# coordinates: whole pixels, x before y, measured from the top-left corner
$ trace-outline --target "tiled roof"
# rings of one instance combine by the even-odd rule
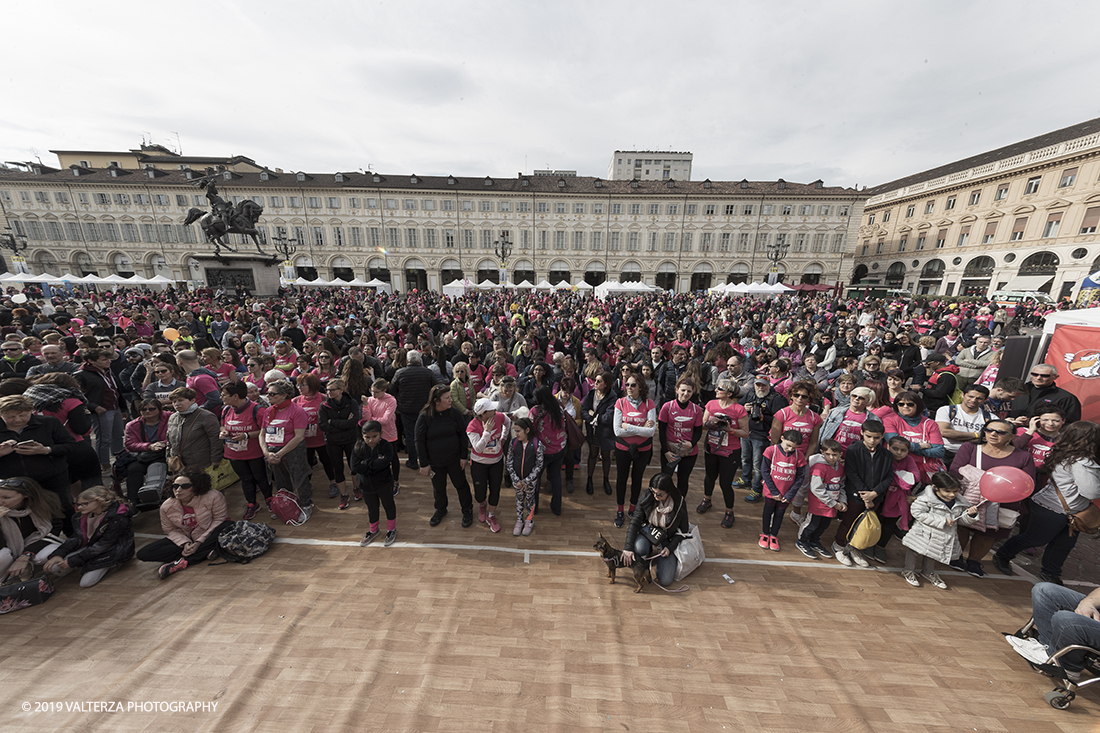
[[[595,196],[612,194],[646,196],[767,196],[775,197],[822,196],[837,195],[866,198],[866,192],[844,187],[826,187],[818,181],[807,184],[778,181],[673,181],[671,189],[666,181],[611,181],[594,177],[522,176],[518,178],[415,176],[417,183],[412,182],[413,174],[380,174],[377,182],[372,174],[342,173],[344,180],[338,183],[333,173],[306,174],[306,180],[298,181],[296,172],[284,172],[280,174],[269,173],[270,180],[261,180],[259,172],[235,172],[231,181],[223,181],[219,172],[217,182],[231,188],[247,188],[389,190],[478,193],[508,193],[521,195],[530,193]],[[45,169],[42,175],[15,170],[0,170],[0,182],[75,184],[146,185],[150,179],[139,170],[123,178],[114,178],[104,169],[93,169],[77,177],[69,170]],[[195,179],[187,179],[183,170],[158,170],[157,185],[195,185]]]
[[[873,196],[970,169],[986,164],[1089,135],[1100,131],[1100,117],[1081,123],[948,164],[873,187],[864,192],[869,196]]]

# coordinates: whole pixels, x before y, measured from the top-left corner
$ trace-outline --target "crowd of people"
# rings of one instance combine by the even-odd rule
[[[79,569],[86,587],[135,556],[131,519],[140,511],[158,511],[165,536],[135,551],[164,578],[218,555],[217,537],[231,524],[226,496],[213,484],[228,462],[239,479],[246,521],[255,518],[281,489],[294,495],[306,522],[320,500],[344,510],[363,500],[369,516],[361,544],[395,542],[403,472],[413,471],[431,479],[436,527],[456,494],[463,528],[478,523],[495,533],[514,519],[513,536],[531,536],[539,511],[564,514],[563,496],[581,489],[606,508],[609,525],[629,528],[623,563],[633,563],[642,535],[665,580],[689,503],[699,516],[711,512],[716,484],[722,503],[714,525],[726,531],[749,510],[760,517],[759,548],[778,553],[786,530],[803,557],[863,567],[885,564],[890,543],[902,545],[905,582],[946,588],[936,562],[982,578],[990,551],[995,569],[1010,575],[1016,554],[1044,546],[1041,578],[1056,584],[1076,540],[1066,517],[1100,496],[1100,425],[1082,419],[1078,398],[1057,386],[1058,369],[1041,362],[1023,379],[998,373],[1006,336],[1044,313],[924,299],[896,302],[797,295],[764,299],[661,293],[599,299],[565,292],[481,292],[454,299],[423,291],[397,295],[344,289],[289,291],[268,299],[223,292],[117,290],[0,302],[0,577]],[[1012,506],[981,501],[977,477],[998,465],[1019,468],[1035,480],[1035,495]],[[876,510],[884,529],[877,545],[857,549],[847,539],[859,514]],[[312,492],[318,464],[328,480],[328,494]],[[643,488],[650,467],[660,473]]]

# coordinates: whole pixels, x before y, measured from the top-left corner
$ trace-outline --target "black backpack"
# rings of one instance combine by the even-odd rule
[[[245,564],[267,551],[276,534],[275,530],[267,525],[243,520],[239,520],[222,532],[218,538],[218,556],[225,561]]]

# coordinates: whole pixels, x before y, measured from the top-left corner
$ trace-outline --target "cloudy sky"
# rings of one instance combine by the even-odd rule
[[[872,185],[1099,116],[1100,57],[1083,29],[1098,27],[1100,3],[1047,1],[1040,12],[1034,3],[931,0],[916,2],[783,1],[735,2],[428,0],[340,2],[78,2],[41,0],[5,5],[5,35],[0,51],[0,160],[57,162],[50,149],[125,150],[148,140],[194,155],[246,155],[267,166],[315,172],[364,169],[398,173],[510,176],[546,166],[604,177],[615,149],[686,150],[694,153],[693,179],[811,181],[820,177],[829,185]]]

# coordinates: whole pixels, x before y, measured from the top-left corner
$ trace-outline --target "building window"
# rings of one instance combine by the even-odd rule
[[[446,211],[455,211],[455,201],[451,199],[443,199],[441,202],[441,210]]]
[[[321,197],[315,196],[308,196],[308,208],[320,208],[321,204]]]
[[[906,212],[906,218],[911,218],[915,213],[915,205],[908,205]]]
[[[679,216],[679,204],[669,204],[667,207],[667,216]]]
[[[734,215],[736,210],[736,205],[732,204],[725,205],[725,215],[730,216]]]
[[[398,207],[398,202],[396,199],[388,198],[384,202],[384,208],[388,210],[396,210]]]
[[[1096,233],[1098,224],[1100,224],[1100,206],[1096,207],[1091,207],[1086,210],[1079,234],[1091,234]]]
[[[897,252],[901,253],[906,251],[907,241],[907,237],[902,237],[898,244]]]
[[[486,201],[482,200],[484,201],[479,201],[479,211],[485,213],[493,211],[493,201]]]
[[[638,251],[640,247],[640,232],[629,232],[627,238],[627,251]]]
[[[648,204],[648,212],[650,216],[655,216],[659,215],[660,208],[660,204]]]
[[[493,247],[493,235],[492,230],[481,230],[481,246],[483,250],[491,251]]]
[[[1063,215],[1060,213],[1050,215],[1044,229],[1043,238],[1052,238],[1057,236],[1060,226],[1060,222]]]
[[[562,250],[566,249],[566,231],[555,231],[554,233],[553,246],[555,250]]]
[[[925,249],[926,235],[921,234],[918,238],[915,249],[917,251],[921,251]]]
[[[1024,195],[1034,194],[1038,192],[1041,181],[1041,176],[1036,176],[1028,179],[1025,188]]]
[[[1064,171],[1060,180],[1059,188],[1072,186],[1077,178],[1078,168],[1074,167],[1075,168],[1068,169]]]
[[[574,203],[573,209],[573,213],[576,214],[583,215],[585,212],[585,203]]]
[[[400,230],[394,226],[387,229],[388,248],[393,249],[399,249],[401,241],[400,236]]]
[[[994,241],[997,226],[997,222],[988,222],[985,231],[983,235],[982,244],[988,244]]]
[[[630,204],[630,211],[629,209],[631,215],[641,215],[641,204],[634,204]]]
[[[652,252],[656,252],[658,249],[658,239],[659,235],[658,232],[650,232],[648,238],[648,242],[647,251]]]
[[[567,213],[567,205],[563,202],[555,202],[555,214],[563,214]]]
[[[818,233],[814,235],[811,250],[816,253],[823,253],[826,249],[826,239],[827,235],[824,233]]]
[[[849,216],[850,209],[850,205],[839,205],[837,215],[840,217],[845,217]]]
[[[865,243],[862,247],[861,254],[863,256],[867,256],[869,251],[869,245]]]
[[[517,211],[521,213],[530,213],[530,202],[522,201],[517,203]]]
[[[748,252],[750,248],[750,234],[747,232],[740,232],[738,239],[738,244],[737,248],[739,252]]]
[[[115,193],[114,196],[114,203],[119,206],[128,206],[130,203],[130,198],[128,194],[122,193]]]
[[[807,248],[808,235],[804,233],[801,233],[796,235],[794,247],[794,251],[798,253],[805,252]]]
[[[882,254],[884,246],[884,240],[880,240],[876,244],[876,255]]]
[[[705,204],[704,207],[704,214],[709,216],[715,214],[716,205],[712,204]]]
[[[885,223],[890,221],[891,214],[890,210],[883,213],[883,215],[882,222]]]
[[[110,205],[111,201],[110,196],[104,193],[95,193],[94,196],[95,203],[98,205]]]
[[[324,247],[324,233],[322,227],[312,227],[312,238],[313,244],[319,247]]]
[[[1006,199],[1009,191],[1009,186],[1006,184],[999,187],[995,195],[995,201],[1001,201]]]
[[[697,204],[687,204],[685,208],[685,214],[688,216],[693,216],[697,215]]]
[[[927,201],[924,212],[927,215],[933,213],[934,209],[935,201]]]
[[[595,215],[600,215],[604,214],[604,203],[593,203],[592,206],[592,213]]]
[[[834,253],[839,253],[843,251],[845,237],[845,233],[834,233],[831,251]]]
[[[957,243],[957,247],[962,247],[968,245],[970,230],[970,226],[964,226],[961,231]]]
[[[573,231],[572,246],[573,250],[584,250],[585,231]]]
[[[380,227],[368,227],[369,246],[373,249],[377,249],[382,246]]]
[[[462,200],[461,203],[461,211],[471,212],[474,211],[474,202],[469,200]]]
[[[623,212],[623,205],[619,203],[612,203],[611,206],[611,214],[616,215],[621,215]]]
[[[936,248],[940,249],[945,247],[947,231],[946,229],[941,229],[938,233],[936,241]]]
[[[945,205],[945,211],[949,211],[954,209],[956,204],[957,198],[956,196],[951,196],[947,198]]]
[[[1027,217],[1016,218],[1014,222],[1013,229],[1011,234],[1010,241],[1019,241],[1023,239],[1028,219]]]
[[[452,229],[445,229],[443,233],[443,238],[444,248],[455,248],[455,231]]]
[[[536,209],[537,213],[548,213],[549,208],[547,202],[538,202],[536,205]]]
[[[781,208],[781,215],[785,216],[789,216],[793,215],[793,209],[794,209],[793,205],[783,205]]]
[[[414,199],[403,199],[403,208],[406,210],[417,210],[417,201]]]
[[[693,233],[689,232],[685,232],[682,236],[681,243],[681,250],[685,252],[691,252],[693,243]]]
[[[971,192],[969,197],[968,204],[970,206],[974,206],[979,204],[981,196],[981,190]]]
[[[602,247],[602,236],[603,232],[599,231],[592,231],[590,237],[590,248],[594,251],[599,251]]]
[[[348,197],[348,205],[350,209],[356,209],[360,208],[360,199],[357,197]]]
[[[713,233],[709,232],[704,232],[701,236],[700,247],[699,251],[704,253],[712,251],[713,245]]]
[[[334,246],[338,248],[342,248],[345,244],[344,239],[343,228],[338,226],[333,228],[333,242]]]
[[[875,216],[877,215],[873,214],[873,213],[868,216],[868,221],[867,223],[869,227],[875,223]]]
[[[363,248],[364,245],[363,232],[361,227],[350,227],[350,237],[351,245],[356,248]]]
[[[338,197],[330,196],[326,198],[327,208],[334,209],[340,208],[340,198]]]
[[[621,232],[616,231],[609,234],[609,241],[608,250],[613,251],[617,251],[621,249],[621,243],[622,239]]]
[[[832,207],[828,205],[823,205],[819,207],[819,215],[824,216],[831,216]]]
[[[725,232],[720,234],[719,247],[720,252],[730,252],[732,233]]]

